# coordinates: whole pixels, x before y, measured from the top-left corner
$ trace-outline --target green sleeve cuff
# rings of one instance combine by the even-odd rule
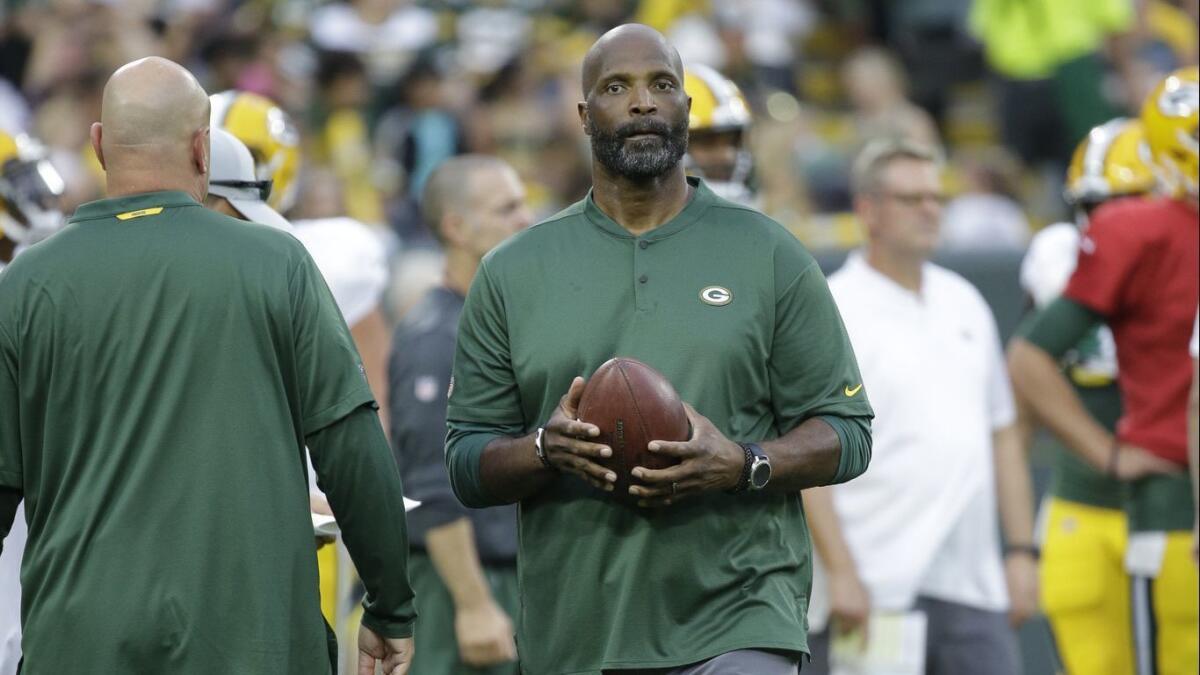
[[[1104,317],[1090,308],[1064,297],[1059,297],[1053,301],[1031,319],[1023,320],[1016,333],[1051,355],[1055,360],[1059,360],[1084,339],[1092,328],[1104,321]]]
[[[846,482],[864,473],[870,463],[872,438],[869,418],[859,417],[842,417],[823,415],[818,417],[832,428],[838,436],[841,448],[838,467],[829,484],[837,484]]]
[[[483,508],[505,504],[490,495],[483,486],[480,468],[480,461],[485,448],[492,440],[502,435],[494,432],[465,429],[451,425],[446,440],[446,463],[452,489],[461,503],[470,508]]]

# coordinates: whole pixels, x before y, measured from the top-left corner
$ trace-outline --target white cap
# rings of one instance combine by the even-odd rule
[[[210,127],[210,174],[209,193],[226,199],[238,213],[250,221],[291,232],[293,228],[289,222],[265,202],[259,190],[249,184],[259,181],[255,173],[255,165],[251,154],[247,147],[233,135],[217,127]],[[238,182],[247,184],[240,186],[222,185],[221,182]]]

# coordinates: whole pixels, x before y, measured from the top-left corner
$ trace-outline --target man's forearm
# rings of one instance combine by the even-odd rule
[[[780,438],[762,443],[761,446],[771,461],[772,477],[767,490],[791,492],[844,481],[862,473],[865,469],[870,455],[869,427],[864,432],[864,425],[857,420],[818,418],[808,419]],[[840,435],[833,423],[842,427]],[[848,447],[843,448],[843,435]]]
[[[475,545],[472,525],[469,519],[461,518],[447,524],[430,530],[426,534],[426,547],[437,573],[449,590],[456,608],[471,608],[495,602],[484,573]]]
[[[806,489],[802,493],[806,518],[812,537],[814,546],[824,566],[832,574],[851,572],[857,573],[853,557],[843,536],[833,502],[831,489],[826,487]]]
[[[1033,497],[1028,464],[1019,429],[1014,424],[993,432],[993,446],[1000,520],[1006,543],[1015,546],[1033,546]]]
[[[1085,409],[1077,394],[1061,371],[1053,357],[1041,348],[1020,337],[1016,337],[1011,342],[1008,351],[1008,364],[1013,386],[1030,407],[1039,420],[1075,452],[1099,470],[1107,470],[1114,438]]]
[[[337,422],[306,437],[318,478],[319,486],[326,495],[339,524],[343,539],[366,589],[364,624],[383,637],[396,638],[411,636],[414,615],[412,590],[407,577],[408,546],[407,527],[399,472],[374,410],[364,405]]]
[[[537,456],[534,441],[534,433],[519,438],[505,437],[495,438],[486,445],[480,458],[480,478],[485,490],[503,503],[514,503],[531,496],[546,486],[555,477],[555,472],[544,466]]]

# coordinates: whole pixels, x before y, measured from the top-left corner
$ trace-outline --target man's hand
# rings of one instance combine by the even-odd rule
[[[1038,568],[1034,556],[1027,552],[1014,552],[1005,557],[1005,573],[1009,599],[1009,620],[1012,627],[1017,628],[1036,614],[1038,606]]]
[[[511,620],[501,608],[493,602],[487,602],[471,608],[456,608],[455,629],[460,655],[464,663],[477,667],[484,667],[517,660],[513,626]]]
[[[828,576],[828,588],[830,596],[830,616],[833,627],[840,633],[860,631],[862,638],[862,647],[865,651],[868,641],[868,630],[870,614],[870,600],[869,593],[855,572],[851,570],[836,573],[831,570]]]
[[[1181,472],[1183,470],[1173,463],[1135,446],[1122,444],[1117,451],[1117,455],[1110,469],[1117,479],[1124,481],[1130,481],[1152,475],[1161,475]]]
[[[607,446],[582,439],[599,437],[600,429],[594,425],[581,422],[577,419],[580,401],[586,381],[581,377],[575,377],[568,391],[561,399],[545,428],[543,446],[546,458],[557,469],[580,476],[595,487],[612,492],[616,479],[616,473],[594,461],[612,456],[612,450]]]
[[[414,638],[382,638],[363,624],[359,629],[358,644],[358,662],[357,675],[375,675],[377,662],[381,667],[383,675],[407,675],[414,650]]]
[[[728,439],[705,417],[685,402],[684,406],[693,430],[692,438],[686,442],[652,441],[647,445],[650,451],[681,459],[680,464],[659,471],[636,466],[631,475],[647,484],[630,486],[630,493],[639,498],[639,506],[664,506],[686,497],[708,492],[730,490],[737,487],[745,465],[745,452],[740,445]]]

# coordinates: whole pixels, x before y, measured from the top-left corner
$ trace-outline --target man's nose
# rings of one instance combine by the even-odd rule
[[[657,112],[657,105],[648,88],[644,87],[638,87],[635,91],[632,102],[630,106],[630,113],[637,116],[650,115]]]

